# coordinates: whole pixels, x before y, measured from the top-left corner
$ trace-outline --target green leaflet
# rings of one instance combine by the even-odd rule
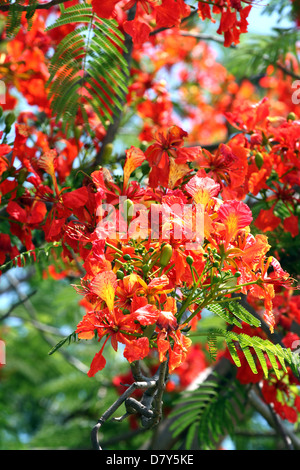
[[[241,351],[244,355],[253,373],[257,374],[257,368],[253,358],[256,357],[262,368],[266,377],[268,376],[268,370],[267,368],[265,354],[268,356],[273,370],[278,378],[280,378],[280,372],[278,362],[280,363],[284,371],[286,371],[286,362],[291,366],[294,364],[295,360],[294,356],[289,349],[282,348],[280,345],[274,344],[270,341],[255,336],[251,337],[243,333],[239,334],[228,331],[223,332],[226,342],[231,344],[229,351],[233,359],[237,365],[235,351],[232,350],[232,341],[238,344]],[[249,348],[253,348],[255,355],[253,356]]]
[[[72,332],[71,334],[64,338],[55,345],[48,353],[50,356],[67,343],[68,343],[68,346],[71,342],[75,342],[77,340],[77,336],[75,332]]]
[[[24,5],[26,0],[19,0],[13,3],[10,3],[9,9],[7,13],[6,24],[6,28],[5,26],[7,38],[13,38],[18,32],[20,28],[21,24],[21,17],[23,10]],[[37,0],[30,0],[26,6],[26,18],[28,22],[28,29],[30,30],[32,23],[32,18],[36,9]],[[7,3],[4,4],[7,5]]]
[[[261,327],[261,321],[255,317],[249,312],[237,301],[232,300],[223,305],[215,302],[207,306],[207,309],[219,316],[229,324],[234,325],[242,329],[241,321],[255,327]]]
[[[4,272],[9,269],[18,265],[23,267],[34,263],[37,268],[41,267],[44,261],[48,261],[50,257],[55,264],[55,259],[53,256],[52,250],[55,249],[58,257],[59,253],[62,249],[61,243],[57,242],[50,242],[45,245],[40,247],[37,247],[33,250],[26,251],[21,253],[12,259],[0,266],[0,271]]]
[[[226,343],[230,354],[234,363],[237,367],[241,367],[241,356],[245,358],[250,368],[254,374],[258,374],[257,366],[260,365],[264,373],[267,378],[270,370],[267,365],[267,359],[270,361],[271,368],[278,378],[281,378],[282,371],[287,372],[287,364],[291,367],[296,376],[300,376],[300,363],[299,354],[290,350],[290,348],[285,348],[278,344],[274,344],[269,340],[261,338],[257,336],[250,336],[244,333],[238,333],[217,328],[209,330],[207,333],[201,332],[201,336],[206,335],[208,339],[209,350],[215,356],[216,352],[215,348],[217,344],[217,338],[223,339]]]
[[[217,344],[217,337],[212,330],[208,335],[208,340],[207,338],[209,353],[211,358],[214,362],[216,360],[216,356],[218,351]]]
[[[174,439],[179,439],[184,441],[184,448],[188,450],[195,447],[202,450],[209,449],[213,449],[220,436],[229,433],[233,431],[233,427],[232,418],[238,419],[235,408],[243,410],[243,396],[244,390],[237,381],[228,380],[223,377],[219,381],[215,373],[217,379],[215,383],[214,381],[205,382],[195,391],[184,393],[182,397],[175,402],[175,407],[170,416],[172,423],[170,427],[171,432]]]
[[[221,381],[215,383],[211,381],[204,382],[197,390],[183,394],[175,403],[175,407],[170,416],[172,420],[171,429],[174,439],[183,438],[187,450],[199,441],[201,449],[212,449],[219,437],[234,430],[233,419],[238,423],[237,408],[243,411],[243,393],[239,392],[245,389],[237,382],[229,382],[223,377]],[[228,350],[236,366],[241,367],[241,357],[244,357],[253,373],[257,375],[260,364],[266,378],[272,370],[280,379],[282,371],[286,371],[287,364],[299,375],[299,355],[270,341],[256,336],[252,337],[244,333],[240,333],[219,329],[215,329],[207,332],[209,347],[215,353],[214,349],[217,337],[223,338],[228,346]],[[267,366],[267,358],[272,366]],[[220,310],[218,308],[214,308],[215,313]],[[223,314],[223,308],[219,311]]]
[[[61,123],[63,132],[69,134],[74,128],[78,114],[82,114],[85,121],[87,116],[86,107],[90,106],[106,129],[113,120],[113,116],[117,109],[122,110],[125,97],[128,89],[127,82],[129,74],[128,65],[122,54],[127,51],[124,42],[124,35],[118,30],[116,21],[98,18],[90,5],[84,3],[62,10],[60,17],[46,29],[51,30],[64,25],[74,24],[74,30],[64,37],[54,53],[49,68],[50,75],[48,82],[50,103],[57,123]],[[87,131],[91,132],[89,126]]]

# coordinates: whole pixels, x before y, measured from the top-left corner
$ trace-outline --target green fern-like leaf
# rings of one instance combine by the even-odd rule
[[[217,337],[212,330],[211,332],[209,332],[207,340],[208,344],[208,346],[209,354],[212,360],[215,361],[218,350],[217,343]]]
[[[234,325],[242,329],[241,321],[255,327],[260,327],[261,323],[259,319],[255,317],[249,312],[237,301],[232,300],[232,301],[226,303],[226,306],[219,304],[215,302],[206,307],[212,312],[219,316],[230,325]]]
[[[16,266],[25,267],[34,263],[38,268],[45,261],[49,262],[49,259],[53,260],[53,256],[52,250],[55,249],[57,256],[62,248],[61,243],[57,242],[50,242],[45,245],[40,247],[36,247],[35,249],[22,252],[18,255],[0,266],[0,272],[2,273]]]
[[[228,308],[231,313],[236,317],[240,319],[241,321],[250,325],[251,326],[256,327],[260,327],[261,325],[261,321],[249,312],[237,301],[233,301],[228,303]]]
[[[21,18],[25,3],[25,0],[18,0],[13,2],[9,2],[9,8],[7,13],[6,24],[5,31],[6,29],[6,36],[10,39],[14,37],[18,32],[20,28],[21,24]],[[28,30],[30,30],[32,23],[32,18],[36,9],[37,0],[30,0],[26,5],[26,18],[28,22]],[[0,5],[4,5],[7,6],[7,2],[0,1]]]
[[[238,333],[219,328],[213,329],[206,333],[201,331],[200,336],[207,335],[209,345],[209,349],[217,344],[216,340],[218,337],[222,339],[226,342],[228,349],[233,361],[237,367],[241,367],[241,355],[244,356],[251,369],[254,374],[258,374],[257,367],[259,363],[266,377],[268,377],[269,373],[266,359],[269,359],[272,369],[279,379],[281,375],[281,370],[287,372],[287,365],[292,369],[296,376],[300,377],[300,361],[299,354],[292,352],[290,348],[285,348],[278,344],[273,344],[270,340],[261,338],[257,336],[250,336],[244,333]]]
[[[208,305],[207,309],[224,320],[227,324],[238,326],[236,327],[242,328],[240,321],[236,319],[234,315],[224,307],[221,305],[217,303],[213,303],[209,305]]]
[[[281,364],[283,370],[286,371],[286,363],[292,366],[298,360],[288,348],[282,348],[279,344],[274,344],[270,341],[255,336],[251,337],[243,333],[239,334],[229,331],[218,332],[225,337],[227,344],[229,343],[231,347],[229,351],[235,363],[237,364],[236,359],[236,355],[232,348],[232,344],[237,344],[244,355],[253,373],[256,374],[257,370],[252,353],[248,348],[253,348],[257,359],[263,370],[266,377],[268,376],[268,371],[266,363],[265,354],[267,355],[274,371],[277,377],[280,378],[280,372],[278,362]]]
[[[86,116],[86,108],[90,106],[105,128],[113,121],[114,114],[117,109],[122,110],[124,99],[127,93],[128,65],[122,54],[126,52],[123,34],[118,30],[116,21],[97,18],[90,5],[83,3],[63,10],[60,17],[47,30],[70,24],[74,25],[74,30],[64,37],[53,55],[49,69],[50,74],[48,82],[49,88],[49,97],[52,109],[56,117],[56,121],[61,123],[63,131],[68,132],[73,128],[78,115]]]
[[[229,381],[223,378],[219,381],[216,376],[216,381],[209,381],[202,383],[197,390],[186,393],[175,402],[175,407],[170,416],[173,421],[170,427],[174,439],[179,438],[184,439],[184,447],[188,450],[193,447],[205,450],[213,449],[220,436],[233,432],[233,418],[238,419],[236,409],[243,410],[243,404],[239,395],[243,396],[243,388],[235,381]]]
[[[273,30],[270,35],[248,34],[246,39],[242,40],[240,44],[235,49],[231,49],[228,59],[226,62],[226,67],[238,78],[259,76],[261,74],[265,74],[267,67],[271,64],[276,67],[278,61],[285,63],[284,60],[289,51],[297,57],[297,45],[300,36],[298,31],[294,29],[278,29]]]

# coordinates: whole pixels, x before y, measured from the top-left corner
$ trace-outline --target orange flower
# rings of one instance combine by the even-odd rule
[[[218,196],[220,189],[220,185],[213,180],[212,178],[195,175],[195,176],[191,178],[189,182],[185,186],[185,190],[191,195],[193,199],[196,204],[202,204],[205,209],[209,209],[214,197]]]
[[[117,279],[116,274],[112,271],[105,271],[98,274],[93,280],[90,284],[90,291],[98,296],[101,300],[105,301],[106,304],[110,312],[112,311],[114,306],[114,302],[115,292],[117,284]]]
[[[224,225],[226,234],[225,241],[226,248],[230,242],[234,237],[240,229],[244,229],[246,227],[251,223],[253,218],[252,213],[248,206],[244,203],[240,201],[230,200],[232,201],[225,201],[220,207],[218,211],[218,215],[220,220]]]
[[[142,330],[138,324],[136,324],[134,315],[124,315],[120,309],[115,309],[110,313],[106,308],[103,312],[96,311],[88,312],[77,326],[76,332],[78,335],[79,339],[90,339],[94,337],[96,330],[99,341],[106,336],[106,338],[99,352],[94,357],[87,376],[93,376],[105,367],[106,361],[103,355],[103,350],[110,337],[112,347],[117,351],[119,343],[125,344],[124,356],[131,362],[137,360],[142,359],[149,354],[149,340],[145,337],[141,337]]]
[[[126,150],[126,158],[123,171],[124,172],[123,185],[123,192],[127,187],[130,176],[134,170],[140,166],[143,162],[145,160],[145,156],[143,152],[139,149],[133,146],[128,150]]]

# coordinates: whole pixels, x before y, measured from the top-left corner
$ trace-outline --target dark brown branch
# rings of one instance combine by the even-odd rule
[[[288,69],[282,65],[278,60],[275,65],[278,69],[279,69],[285,74],[297,80],[300,80],[300,75],[296,74],[296,73],[289,69]]]
[[[168,361],[163,362],[154,376],[150,378],[144,377],[141,370],[139,361],[135,361],[131,366],[132,372],[135,382],[129,386],[125,392],[107,409],[92,430],[91,435],[91,441],[94,450],[103,450],[99,443],[98,432],[101,427],[118,409],[121,405],[125,404],[126,412],[121,417],[113,418],[114,421],[120,422],[127,418],[130,414],[137,414],[141,419],[142,425],[144,429],[150,429],[158,425],[162,417],[162,398],[168,374]],[[136,389],[146,389],[140,402],[131,396]]]
[[[280,424],[280,433],[285,436],[285,441],[287,442],[290,450],[292,443],[294,450],[300,450],[300,440],[294,433],[294,432],[287,427],[286,428],[278,417],[275,418],[275,413],[271,412],[271,411],[268,405],[262,401],[252,388],[249,393],[248,397],[251,404],[265,419],[269,423],[270,427],[278,431],[278,427]]]
[[[69,0],[53,0],[49,2],[44,4],[36,4],[35,6],[35,10],[45,10],[49,9],[54,6],[56,6],[63,3],[65,3]],[[11,6],[10,4],[0,4],[0,11],[5,12],[9,11],[9,10]],[[17,5],[19,6],[14,8],[18,8],[21,11],[25,12],[29,11],[30,7],[21,5]]]
[[[147,389],[156,386],[156,382],[154,379],[153,381],[135,382],[131,385],[128,388],[104,413],[93,428],[91,434],[91,439],[92,445],[94,450],[102,450],[99,442],[98,433],[101,427],[117,410],[132,394],[135,390],[140,389]]]

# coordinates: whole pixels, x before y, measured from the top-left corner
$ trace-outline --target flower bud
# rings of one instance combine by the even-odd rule
[[[117,278],[122,280],[123,279],[125,275],[123,271],[121,270],[119,270],[116,272]]]
[[[133,210],[134,204],[131,199],[126,199],[123,206],[124,208],[124,215],[126,218],[127,223],[129,223],[131,220],[133,216]]]
[[[186,260],[187,264],[191,266],[192,265],[194,261],[193,257],[189,255],[190,256],[187,256]]]
[[[259,151],[257,154],[256,152],[255,159],[255,163],[259,170],[260,170],[264,162],[263,156]]]
[[[173,250],[171,245],[169,244],[165,244],[162,249],[161,251],[160,260],[160,266],[163,267],[167,266],[172,256]]]
[[[109,163],[109,161],[113,151],[113,144],[111,143],[107,143],[109,144],[106,144],[103,150],[102,159],[103,163]]]
[[[5,120],[5,132],[8,133],[10,132],[12,124],[15,122],[16,118],[14,113],[12,112],[10,112],[6,115]]]
[[[292,120],[290,121],[295,121],[297,118],[294,112],[290,112],[287,117],[287,121]]]

